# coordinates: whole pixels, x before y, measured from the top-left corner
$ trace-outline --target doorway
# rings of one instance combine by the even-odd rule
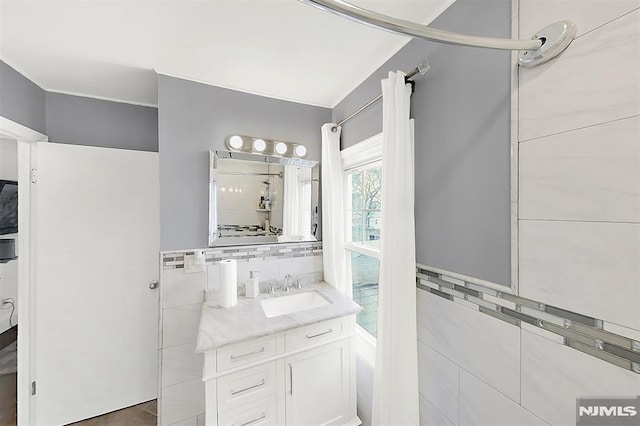
[[[17,140],[13,139],[0,137],[0,425],[17,425],[17,347],[18,325],[18,259],[16,253],[16,242],[18,238],[17,220],[18,182]]]

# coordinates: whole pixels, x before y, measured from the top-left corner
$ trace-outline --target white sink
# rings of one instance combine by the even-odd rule
[[[331,302],[325,298],[316,291],[309,291],[307,292],[299,293],[290,295],[271,298],[262,300],[261,303],[263,310],[267,318],[270,318],[293,313],[323,306],[330,304]]]

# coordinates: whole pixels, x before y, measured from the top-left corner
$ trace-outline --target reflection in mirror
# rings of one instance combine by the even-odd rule
[[[224,245],[270,243],[301,241],[316,241],[318,237],[319,166],[317,162],[299,159],[295,159],[221,151],[210,152],[210,183],[209,246]]]

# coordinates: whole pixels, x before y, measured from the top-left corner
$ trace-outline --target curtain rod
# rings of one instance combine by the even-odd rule
[[[338,127],[342,126],[346,122],[353,118],[357,115],[365,110],[383,97],[382,93],[377,96],[369,101],[358,109],[344,118],[334,126],[331,128],[332,132],[336,132]],[[405,82],[411,82],[413,83],[412,79],[419,74],[424,75],[431,68],[427,60],[428,59],[423,59],[415,68],[405,74]]]
[[[342,0],[298,0],[302,2],[368,26],[415,38],[451,44],[506,50],[519,50],[519,64],[526,68],[531,68],[546,62],[555,57],[565,50],[576,36],[576,27],[571,21],[559,21],[548,26],[539,31],[529,40],[517,40],[467,35],[431,28],[427,26],[377,13],[354,5]]]

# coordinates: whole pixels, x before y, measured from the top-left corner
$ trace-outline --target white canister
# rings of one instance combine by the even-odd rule
[[[258,271],[250,271],[250,278],[246,282],[245,286],[246,288],[246,297],[251,298],[256,298],[259,294],[259,275]]]

